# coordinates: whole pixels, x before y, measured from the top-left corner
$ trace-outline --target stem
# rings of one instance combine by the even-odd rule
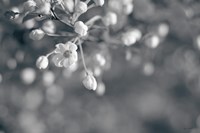
[[[74,44],[78,41],[79,37],[76,37],[73,41]]]
[[[79,46],[81,54],[82,62],[87,75],[88,75],[88,70],[85,63],[84,55],[82,45],[83,44],[79,43]]]
[[[90,4],[92,5],[88,6],[88,10],[96,6],[95,4]]]
[[[55,51],[53,51],[49,53],[46,55],[47,58],[51,55],[55,53]]]
[[[85,23],[85,24],[90,27],[91,26],[97,21],[102,19],[102,17],[98,15],[93,17],[89,20]]]
[[[54,37],[66,37],[73,36],[73,34],[69,33],[63,34],[59,34],[49,33],[45,33],[46,35]]]

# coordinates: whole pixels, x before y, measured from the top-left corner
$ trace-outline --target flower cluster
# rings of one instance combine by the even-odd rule
[[[18,20],[22,22],[26,28],[31,29],[29,34],[29,38],[35,41],[41,40],[47,36],[54,37],[61,37],[63,36],[69,39],[67,41],[56,44],[53,51],[45,55],[39,56],[36,62],[36,66],[40,69],[47,69],[51,64],[49,60],[50,58],[56,67],[62,67],[66,69],[70,69],[77,64],[78,60],[79,52],[82,59],[84,70],[86,74],[84,78],[82,83],[87,89],[95,91],[98,87],[96,79],[87,67],[85,62],[83,50],[82,43],[90,37],[89,33],[95,24],[96,20],[103,24],[101,25],[107,26],[116,24],[117,20],[117,15],[111,12],[107,13],[104,17],[97,15],[85,22],[78,20],[80,16],[88,12],[91,8],[100,7],[104,6],[105,0],[88,0],[84,1],[78,0],[28,0],[23,3],[23,10],[15,10],[9,11],[5,14],[11,19],[17,19],[16,16],[17,14],[19,18]],[[55,22],[56,21],[63,24],[67,27],[71,27],[74,31],[68,31],[60,33],[57,29]],[[102,56],[98,56],[97,59],[102,60]],[[101,65],[105,65],[105,59],[101,64]],[[36,24],[39,20],[40,24]]]
[[[122,46],[126,46],[126,59],[130,61],[134,60],[132,54],[134,47],[142,41],[143,44],[149,48],[154,49],[158,47],[161,42],[167,35],[169,31],[168,24],[162,23],[158,26],[156,31],[150,31],[146,35],[143,28],[133,26],[131,26],[127,20],[133,11],[134,7],[133,0],[109,0],[107,3],[107,7],[103,15],[96,15],[88,19],[82,19],[81,15],[87,17],[92,16],[88,13],[91,8],[102,7],[106,1],[102,0],[32,0],[28,0],[23,3],[23,10],[13,10],[7,13],[10,19],[17,19],[16,14],[26,28],[30,29],[29,38],[35,41],[38,41],[48,36],[51,37],[63,37],[63,40],[55,43],[55,48],[45,55],[38,57],[35,65],[40,69],[46,69],[53,64],[57,67],[62,68],[67,71],[69,76],[70,71],[75,71],[78,67],[83,69],[86,74],[83,78],[83,85],[89,90],[95,90],[101,96],[105,91],[105,86],[102,80],[102,73],[110,68],[111,60],[109,54],[109,47]],[[90,45],[94,44],[94,42],[99,44],[95,50],[90,51],[88,56],[84,54],[82,44]],[[58,25],[59,23],[66,27],[67,30],[60,31]],[[151,65],[144,65],[144,71],[149,70],[153,64]],[[82,61],[82,65],[78,64],[80,59]],[[101,31],[102,36],[98,36]],[[137,62],[141,61],[138,58]],[[97,82],[100,83],[98,86]],[[67,74],[65,74],[66,78]]]

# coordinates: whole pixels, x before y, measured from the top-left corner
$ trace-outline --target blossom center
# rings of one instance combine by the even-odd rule
[[[67,50],[63,53],[63,55],[65,58],[69,58],[71,56],[72,52],[73,51]]]

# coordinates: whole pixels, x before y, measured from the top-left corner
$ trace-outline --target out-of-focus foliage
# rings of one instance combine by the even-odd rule
[[[8,20],[4,13],[10,9],[17,10],[23,8],[19,5],[25,1],[21,0],[0,0],[0,62],[0,132],[5,133],[95,133],[174,133],[183,132],[200,133],[200,106],[199,102],[200,98],[200,64],[199,60],[200,54],[200,10],[200,2],[197,0],[133,0],[133,12],[126,16],[123,10],[118,10],[117,15],[118,20],[116,25],[110,27],[109,33],[98,30],[89,38],[94,41],[84,41],[83,46],[85,53],[86,64],[94,71],[96,75],[102,75],[97,80],[99,87],[95,93],[85,90],[81,82],[83,76],[79,76],[82,71],[82,66],[80,62],[69,69],[60,69],[51,64],[47,70],[39,71],[34,64],[38,56],[48,53],[53,49],[55,44],[59,43],[62,39],[67,40],[67,38],[59,37],[50,37],[46,36],[40,41],[34,41],[30,39],[29,34],[34,27],[43,25],[36,19],[27,20],[22,24],[18,19],[14,21]],[[93,9],[80,19],[84,20],[94,15],[95,13],[105,15],[107,12],[116,11],[109,6],[109,0],[102,9],[97,8]],[[58,29],[62,31],[71,30],[55,20],[54,22]],[[126,41],[131,43],[124,46],[119,40],[124,37]],[[130,34],[137,38],[125,38]],[[123,3],[123,0],[113,0],[119,2]]]

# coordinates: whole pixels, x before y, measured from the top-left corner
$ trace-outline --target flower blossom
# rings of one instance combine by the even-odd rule
[[[75,44],[71,42],[67,42],[66,44],[60,43],[56,45],[56,48],[54,52],[56,53],[53,58],[52,61],[53,59],[54,64],[58,67],[64,67],[68,68],[69,67],[76,62],[77,62],[78,59],[77,48],[76,44]]]

